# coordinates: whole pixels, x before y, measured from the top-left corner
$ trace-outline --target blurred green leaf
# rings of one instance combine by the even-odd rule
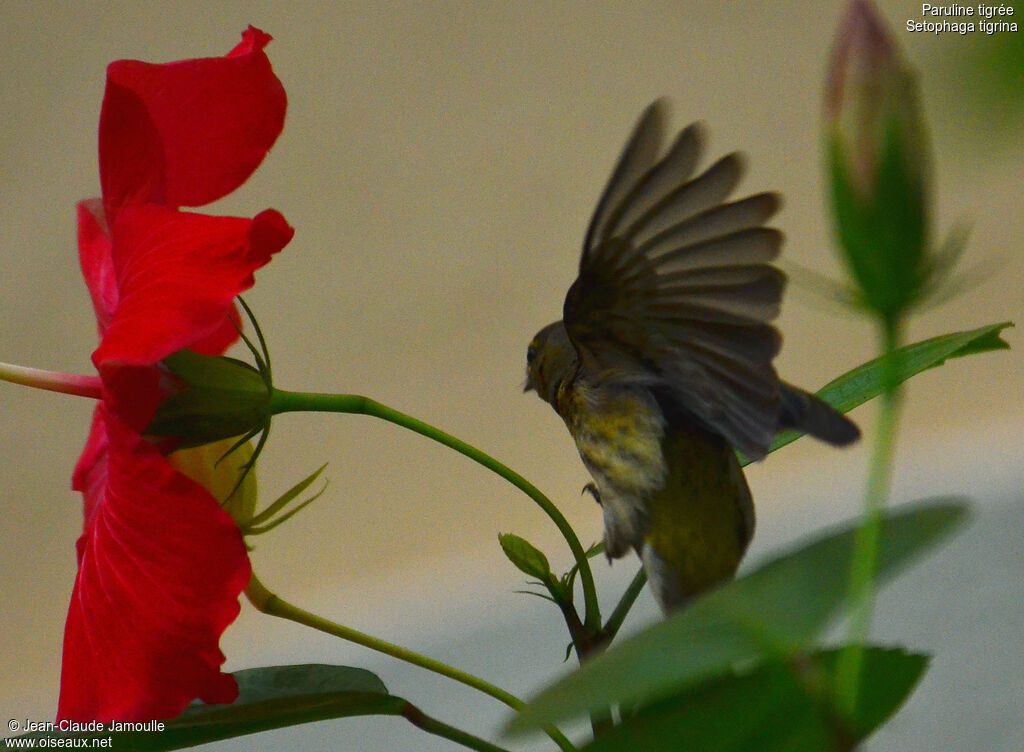
[[[735,666],[757,660],[784,660],[805,650],[846,602],[848,577],[859,521],[854,520],[803,545],[695,601],[688,609],[651,627],[592,660],[530,701],[525,712],[511,721],[507,731],[516,733],[572,716],[618,704],[649,703],[671,696],[701,681],[728,674]],[[967,519],[967,508],[963,500],[934,500],[885,511],[875,578],[880,583],[890,579]]]
[[[234,673],[240,689],[239,698],[231,705],[207,705],[193,702],[179,717],[165,721],[165,731],[151,731],[81,734],[37,733],[25,734],[29,738],[112,738],[112,749],[127,752],[152,752],[178,749],[273,729],[335,718],[368,715],[400,715],[407,701],[388,694],[384,685],[375,674],[358,668],[317,664],[249,668]]]
[[[846,729],[858,739],[866,738],[889,719],[903,704],[927,669],[930,656],[910,653],[897,649],[868,648],[864,654],[856,715],[845,720]],[[824,656],[824,668],[833,685],[841,649],[829,650]]]
[[[941,365],[948,359],[1000,349],[1009,349],[1009,344],[999,336],[1003,329],[1013,326],[1012,322],[1003,322],[972,330],[941,335],[896,350],[898,382],[902,382],[927,369]],[[864,364],[837,378],[818,391],[818,396],[841,412],[847,412],[881,394],[884,388],[885,371],[884,358],[880,357]],[[804,434],[788,431],[778,435],[768,451],[773,451],[799,438]]]
[[[505,533],[498,536],[500,545],[508,559],[522,572],[539,580],[546,585],[554,580],[547,557],[541,551],[524,539],[511,533]]]
[[[838,651],[831,650],[787,661],[771,661],[747,671],[717,678],[645,707],[600,738],[583,748],[587,752],[617,752],[621,750],[643,750],[647,752],[674,752],[683,748],[708,752],[833,752],[838,749],[850,749],[890,717],[909,695],[926,668],[928,658],[895,649],[869,648],[864,655],[864,689],[865,711],[855,719],[839,722],[827,699],[827,687],[834,672]]]
[[[977,32],[965,35],[934,35],[934,39],[921,40],[922,53],[927,52],[926,82],[933,109],[937,136],[945,135],[946,146],[968,157],[992,160],[1007,156],[1021,143],[1021,121],[1024,116],[1024,36],[1021,32],[1024,3],[1013,1],[998,4],[1013,7],[1016,11],[1010,16],[994,16],[988,21],[1017,23],[1018,31]]]

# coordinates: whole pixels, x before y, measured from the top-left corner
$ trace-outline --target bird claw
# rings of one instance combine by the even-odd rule
[[[600,505],[602,504],[600,493],[595,483],[589,482],[582,488],[581,494],[589,492],[593,497],[596,502]]]

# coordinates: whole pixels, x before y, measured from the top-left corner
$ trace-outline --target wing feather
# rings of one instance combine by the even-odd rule
[[[679,185],[629,226],[623,234],[636,246],[643,245],[646,241],[671,227],[694,217],[718,205],[735,190],[743,171],[742,158],[737,154],[730,154],[720,159],[697,177]]]
[[[606,236],[605,229],[611,216],[641,178],[654,164],[660,152],[667,115],[667,101],[657,100],[646,108],[625,147],[600,199],[587,231],[584,246],[586,252],[594,247]]]
[[[771,228],[753,227],[692,241],[685,237],[678,242],[663,241],[652,245],[641,247],[638,256],[655,259],[659,273],[665,274],[690,269],[764,263],[769,263],[777,257],[782,243],[782,234]]]
[[[680,185],[680,176],[689,176],[693,174],[701,155],[703,138],[700,126],[695,122],[680,132],[666,156],[651,168],[637,183],[629,195],[622,200],[604,229],[605,237],[612,236],[622,227],[629,227],[651,211]]]
[[[676,249],[689,249],[689,253],[695,253],[709,241],[724,242],[739,240],[739,250],[751,251],[752,244],[748,236],[735,237],[748,230],[766,231],[761,226],[778,211],[780,201],[776,194],[761,193],[738,201],[722,204],[687,220],[674,225],[637,246],[637,251],[641,254],[652,257],[658,257]],[[727,250],[710,249],[712,260],[727,255]],[[777,245],[771,254],[758,260],[773,260],[779,251]]]
[[[683,130],[660,159],[666,108],[659,100],[645,110],[613,172],[588,229],[578,277],[568,293],[563,312],[566,329],[589,378],[602,382],[645,384],[681,412],[705,426],[751,457],[762,457],[780,424],[780,383],[771,362],[780,347],[780,336],[770,322],[777,316],[786,277],[772,263],[781,248],[781,233],[764,225],[779,208],[777,196],[763,193],[728,202],[743,173],[742,158],[732,153],[698,174],[694,175],[702,149],[702,131],[696,124]]]

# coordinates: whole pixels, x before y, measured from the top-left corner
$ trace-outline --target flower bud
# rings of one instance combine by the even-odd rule
[[[271,390],[264,373],[241,361],[223,356],[206,356],[187,350],[182,350],[162,360],[162,364],[179,381],[179,387],[162,402],[145,432],[151,435],[177,437],[177,449],[193,447],[228,438],[254,435],[267,426],[270,420],[268,409]]]
[[[863,303],[892,325],[920,299],[928,280],[928,264],[925,256],[929,241],[928,192],[930,158],[917,101],[917,86],[913,72],[906,63],[868,0],[853,0],[836,36],[830,62],[825,99],[825,118],[833,208],[840,242],[847,263],[861,291]]]

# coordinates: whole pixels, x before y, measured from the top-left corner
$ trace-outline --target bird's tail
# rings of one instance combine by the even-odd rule
[[[860,429],[849,419],[816,396],[783,381],[780,385],[782,404],[780,423],[782,428],[799,430],[835,446],[845,446],[857,440],[860,436]]]

